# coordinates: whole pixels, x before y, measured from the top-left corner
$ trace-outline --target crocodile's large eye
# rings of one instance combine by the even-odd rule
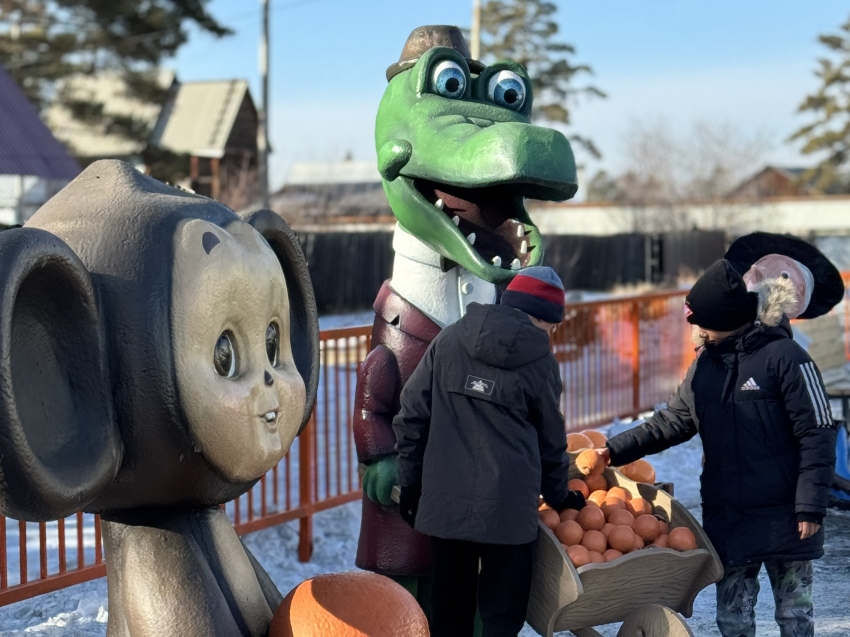
[[[226,331],[219,336],[214,349],[213,360],[214,368],[219,375],[226,378],[232,378],[236,372],[236,352],[233,343],[232,332]]]
[[[279,329],[276,323],[270,323],[267,328],[266,333],[266,348],[268,359],[272,366],[276,366],[278,363],[278,358],[280,339]]]
[[[524,81],[520,76],[513,72],[506,70],[502,70],[491,77],[488,88],[488,98],[498,105],[514,110],[519,110],[524,103],[526,96],[526,86]]]
[[[462,97],[466,87],[466,76],[465,72],[460,65],[452,61],[444,60],[435,66],[432,72],[432,83],[434,92],[444,97],[455,99]]]

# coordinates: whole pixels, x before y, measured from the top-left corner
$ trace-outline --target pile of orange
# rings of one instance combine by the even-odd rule
[[[267,637],[427,637],[430,635],[426,618],[414,597],[401,586],[387,577],[363,571],[321,575],[302,582],[287,595],[275,614]]]
[[[587,449],[596,449],[604,447],[608,437],[600,432],[593,430],[588,430],[578,433],[567,433],[567,450],[571,452],[580,451]],[[652,465],[645,459],[640,459],[626,465],[615,468],[628,478],[636,482],[652,484],[656,482],[656,472]]]
[[[568,489],[582,491],[587,499],[587,506],[580,510],[566,509],[559,514],[550,508],[544,506],[539,512],[540,520],[555,533],[576,568],[592,563],[612,562],[626,554],[651,546],[671,548],[680,551],[688,551],[698,548],[696,538],[691,530],[685,527],[670,528],[667,522],[654,515],[652,505],[642,498],[633,496],[628,490],[616,486],[609,489],[605,477],[597,473],[592,473],[583,479],[570,480]]]

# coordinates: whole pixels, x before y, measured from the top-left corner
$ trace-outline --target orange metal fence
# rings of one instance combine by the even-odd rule
[[[350,429],[357,368],[371,348],[371,326],[325,331],[321,333],[321,373],[318,399],[311,420],[284,459],[258,482],[254,489],[224,506],[238,533],[242,535],[288,521],[299,520],[300,527],[299,558],[306,562],[312,554],[312,517],[315,513],[358,499],[360,491],[357,463]],[[106,574],[99,516],[79,512],[67,519],[51,522],[31,523],[21,522],[0,516],[0,606],[101,577]]]
[[[577,430],[604,424],[618,418],[631,417],[651,409],[668,398],[678,385],[693,358],[693,346],[690,339],[690,327],[684,319],[684,291],[568,305],[565,320],[553,337],[553,348],[559,364],[563,386],[562,405],[567,430]]]
[[[566,430],[579,430],[648,411],[667,399],[680,381],[693,358],[690,330],[683,313],[685,291],[567,305],[566,319],[551,340],[563,381],[562,407]],[[318,398],[311,421],[285,458],[249,492],[224,506],[238,533],[245,534],[287,521],[300,520],[299,558],[305,562],[312,554],[312,517],[315,513],[360,498],[360,488],[351,425],[357,367],[371,349],[371,326],[322,331],[321,336],[321,373]],[[106,575],[99,518],[95,515],[79,513],[66,519],[47,523],[23,523],[0,516],[0,606]],[[844,303],[845,335],[850,325],[850,304]]]

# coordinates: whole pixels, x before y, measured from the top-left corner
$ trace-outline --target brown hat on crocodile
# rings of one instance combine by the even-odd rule
[[[427,51],[435,47],[445,47],[454,49],[466,59],[471,72],[479,73],[487,66],[480,61],[472,59],[469,48],[459,28],[454,26],[444,25],[430,25],[417,28],[411,33],[406,42],[398,62],[389,66],[386,72],[387,81],[391,80],[394,76],[414,66],[420,57]]]

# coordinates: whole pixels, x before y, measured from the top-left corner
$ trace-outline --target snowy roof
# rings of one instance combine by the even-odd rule
[[[179,153],[184,153],[204,157],[222,157],[242,103],[247,94],[250,100],[247,80],[226,80],[222,81],[194,82],[181,84],[173,99],[166,105],[151,140],[152,145]]]
[[[317,185],[360,184],[381,183],[381,178],[375,161],[355,161],[350,160],[334,163],[314,163],[300,162],[293,164],[284,186]]]
[[[95,158],[124,157],[135,155],[145,148],[146,142],[128,139],[120,135],[107,133],[104,125],[84,122],[75,118],[70,110],[60,102],[54,102],[45,112],[45,121],[57,137],[64,142],[76,156]],[[141,122],[151,129],[155,126],[162,110],[162,104],[146,102],[131,94],[120,74],[116,72],[102,72],[95,75],[78,75],[68,79],[63,87],[76,99],[90,101],[104,105],[104,114],[132,118]],[[174,71],[160,70],[156,82],[163,88],[169,88],[175,83]]]
[[[19,175],[29,175],[58,180],[75,178],[80,171],[79,166],[41,120],[36,110],[10,76],[0,64],[0,174]]]

